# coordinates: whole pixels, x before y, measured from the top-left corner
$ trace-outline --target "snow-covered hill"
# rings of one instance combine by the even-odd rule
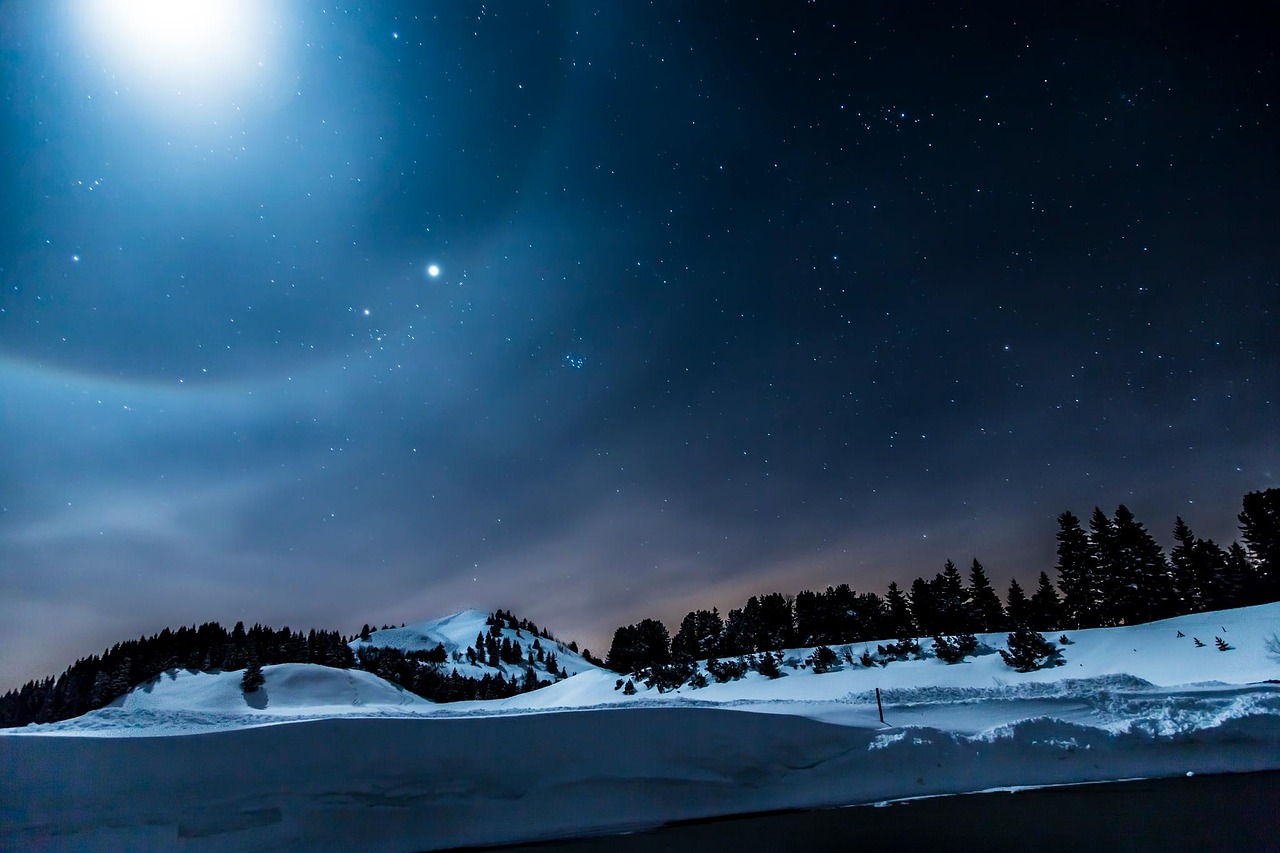
[[[934,658],[867,667],[843,660],[838,671],[819,673],[801,666],[809,650],[786,652],[780,679],[749,673],[740,680],[663,693],[642,686],[633,697],[617,689],[617,675],[593,668],[541,690],[503,700],[439,705],[416,701],[370,674],[292,666],[266,667],[265,707],[255,708],[236,694],[237,674],[166,676],[103,710],[63,723],[0,733],[0,849],[326,849],[419,850],[601,832],[730,813],[853,803],[992,788],[1194,773],[1280,769],[1280,604],[1181,617],[1141,626],[1070,632],[1063,666],[1018,674],[992,653],[949,666]],[[445,644],[450,654],[474,642],[475,612],[370,637],[370,642]],[[883,697],[885,724],[879,721],[875,688]],[[377,814],[379,831],[368,834],[369,815]],[[864,647],[847,649],[856,662]]]
[[[520,679],[531,665],[540,678],[548,677],[549,654],[555,656],[554,663],[560,670],[570,676],[598,668],[563,643],[503,623],[493,637],[499,642],[503,640],[518,647],[522,664],[498,662],[496,666],[482,662],[483,654],[475,662],[465,653],[469,649],[476,653],[477,640],[490,635],[489,614],[478,609],[470,609],[445,617],[395,628],[371,632],[368,640],[355,639],[350,645],[356,653],[363,646],[427,652],[443,645],[447,656],[447,669],[455,669],[464,677],[478,678],[500,672],[508,679]]]

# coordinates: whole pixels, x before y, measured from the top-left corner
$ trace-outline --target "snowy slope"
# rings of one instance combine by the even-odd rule
[[[402,627],[371,632],[368,642],[357,639],[350,644],[354,652],[363,646],[401,649],[405,651],[430,651],[443,644],[448,656],[447,670],[456,669],[461,676],[479,678],[487,674],[493,675],[500,671],[509,679],[524,677],[526,665],[502,664],[497,668],[480,663],[472,665],[464,655],[466,648],[475,648],[478,635],[488,635],[490,629],[486,623],[489,613],[475,609],[470,609],[443,618],[416,623]],[[497,637],[520,646],[526,660],[536,640],[544,653],[555,653],[558,666],[571,676],[597,668],[562,643],[533,635],[527,631],[503,627]],[[535,659],[534,668],[540,677],[546,677],[546,666]]]
[[[506,707],[543,708],[582,705],[595,701],[614,704],[642,701],[739,703],[744,701],[799,702],[841,700],[880,688],[886,697],[903,699],[949,688],[961,691],[1122,675],[1164,687],[1210,681],[1241,684],[1280,678],[1280,657],[1268,650],[1268,639],[1280,635],[1280,603],[1184,616],[1142,625],[1066,632],[1070,644],[1061,647],[1064,665],[1022,674],[1007,667],[994,649],[1005,647],[1006,634],[979,635],[978,640],[988,648],[985,653],[950,666],[934,658],[897,662],[869,668],[843,662],[839,671],[819,674],[798,667],[812,652],[811,648],[784,651],[783,678],[772,680],[752,671],[739,681],[661,694],[637,681],[638,695],[631,698],[612,688],[619,676],[601,670],[589,684],[573,679],[537,692],[503,700]],[[836,646],[838,652],[848,651],[856,659],[865,651],[875,654],[877,642]],[[1233,648],[1225,653],[1215,648],[1214,637],[1223,637]],[[930,652],[933,641],[921,639],[922,651]],[[1062,632],[1051,632],[1046,637],[1056,641]],[[1206,644],[1196,648],[1195,637]]]
[[[136,688],[110,706],[127,714],[145,711],[181,710],[228,714],[251,712],[291,713],[301,709],[325,709],[329,713],[351,708],[398,707],[429,707],[432,703],[378,677],[363,671],[337,669],[315,664],[290,663],[262,667],[266,683],[251,695],[243,693],[240,686],[242,671],[210,673],[172,670],[149,683]]]
[[[1147,625],[1071,633],[1063,667],[1019,675],[990,654],[951,667],[933,659],[824,673],[783,665],[784,677],[772,681],[753,673],[736,682],[661,694],[653,688],[625,697],[612,673],[592,669],[547,688],[496,702],[398,705],[394,687],[375,680],[357,686],[374,704],[355,706],[336,671],[306,674],[307,685],[293,690],[285,668],[267,668],[267,709],[240,708],[218,676],[165,679],[109,708],[72,721],[0,734],[0,849],[421,850],[620,830],[688,818],[989,789],[1174,774],[1280,769],[1280,682],[1280,649],[1267,644],[1280,630],[1280,604],[1177,618]],[[874,691],[881,688],[887,725],[879,722]],[[798,649],[784,656],[797,665],[807,654]],[[276,699],[271,722],[310,721],[263,727]],[[1218,652],[1215,635],[1236,648]]]

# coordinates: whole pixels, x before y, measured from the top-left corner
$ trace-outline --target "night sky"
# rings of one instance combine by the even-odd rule
[[[1174,516],[1229,545],[1243,493],[1280,483],[1280,33],[1262,4],[587,3],[177,2],[191,18],[151,2],[14,0],[0,5],[0,200],[0,689],[51,673],[118,640],[206,620],[341,629],[435,617],[469,606],[510,609],[604,654],[614,626],[656,616],[674,630],[686,610],[844,582],[868,592],[979,557],[999,588],[1053,569],[1057,514],[1128,505],[1168,548]]]

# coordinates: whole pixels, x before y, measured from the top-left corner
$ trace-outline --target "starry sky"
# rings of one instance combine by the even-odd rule
[[[657,616],[674,630],[686,610],[844,582],[867,592],[979,557],[999,587],[1053,568],[1057,514],[1128,505],[1168,548],[1178,513],[1202,536],[1231,542],[1242,493],[1280,483],[1280,73],[1277,28],[1257,4],[650,3],[189,1],[168,7],[144,0],[15,0],[0,5],[0,199],[0,688],[49,674],[118,640],[205,620],[338,629],[431,618],[469,606],[509,608],[603,654],[615,626]]]

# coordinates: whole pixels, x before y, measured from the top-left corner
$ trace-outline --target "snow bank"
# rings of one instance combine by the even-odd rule
[[[257,712],[288,713],[303,709],[334,709],[391,706],[430,707],[432,703],[369,672],[338,669],[312,664],[290,663],[263,667],[265,686],[247,695],[241,689],[242,671],[212,673],[172,670],[118,699],[111,707],[127,714],[145,711],[199,711],[208,713],[234,715]]]
[[[185,737],[151,738],[0,737],[0,845],[9,849],[84,850],[423,850],[620,830],[736,812],[843,804],[1016,785],[1023,786],[1133,777],[1275,768],[1280,761],[1280,715],[1274,690],[1258,698],[1260,710],[1210,727],[1168,734],[1138,728],[1116,732],[1044,717],[1024,720],[977,737],[926,727],[893,730],[829,724],[791,716],[689,708],[608,709],[576,713],[428,719],[338,719]]]

